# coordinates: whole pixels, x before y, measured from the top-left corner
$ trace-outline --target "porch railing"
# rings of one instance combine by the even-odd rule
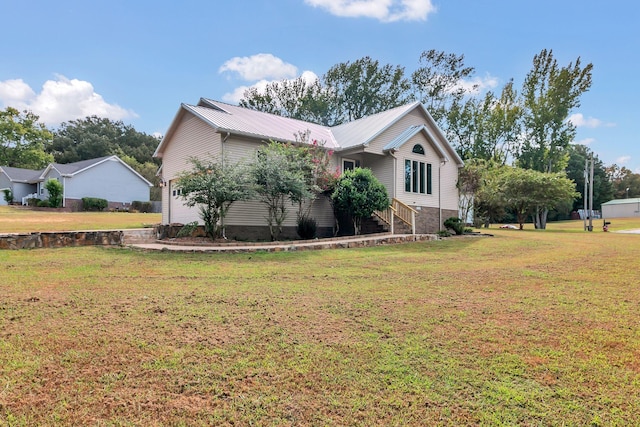
[[[409,206],[394,198],[393,198],[389,207],[389,208],[383,211],[375,211],[374,214],[381,220],[391,227],[391,233],[394,233],[394,218],[396,217],[412,228],[412,234],[416,234],[416,223],[415,219],[417,211]]]

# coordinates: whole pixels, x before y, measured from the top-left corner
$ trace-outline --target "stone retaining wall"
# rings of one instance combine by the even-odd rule
[[[105,246],[114,245],[118,246],[123,244],[123,231],[77,231],[75,232],[39,232],[19,234],[14,234],[0,235],[0,249],[24,249],[47,248],[58,248],[72,246]]]

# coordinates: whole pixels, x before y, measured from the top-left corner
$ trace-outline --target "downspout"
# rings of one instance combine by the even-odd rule
[[[441,168],[445,165],[447,161],[446,158],[441,160],[439,164],[438,171],[438,198],[439,220],[439,228],[438,226],[439,231],[442,231],[442,216],[441,195]]]
[[[226,134],[221,141],[221,162],[223,169],[224,167],[224,162],[225,158],[224,151],[224,147],[226,142],[230,136],[230,132],[227,132]],[[224,218],[221,218],[222,238],[226,240],[227,239],[224,224]]]
[[[63,196],[62,207],[65,208],[66,206],[66,177],[62,176],[63,182]]]

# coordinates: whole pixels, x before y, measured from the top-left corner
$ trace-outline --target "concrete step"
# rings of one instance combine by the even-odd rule
[[[146,228],[142,229],[135,229],[123,230],[123,245],[133,244],[146,243],[151,243],[155,242],[156,238],[156,231],[152,228]]]

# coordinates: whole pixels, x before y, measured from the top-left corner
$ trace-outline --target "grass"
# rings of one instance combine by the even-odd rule
[[[9,233],[41,232],[48,231],[69,231],[141,228],[148,225],[161,222],[161,215],[148,213],[104,212],[57,212],[32,210],[14,206],[0,206],[0,234]]]
[[[640,256],[640,235],[582,231],[582,222],[551,223],[548,231],[491,230],[495,237],[454,238],[442,241],[358,249],[273,253],[231,254],[144,253],[125,249],[86,248],[0,252],[0,425],[27,425],[488,425],[637,425],[640,412],[640,278],[636,263]],[[615,220],[612,227],[640,228],[640,219]]]

